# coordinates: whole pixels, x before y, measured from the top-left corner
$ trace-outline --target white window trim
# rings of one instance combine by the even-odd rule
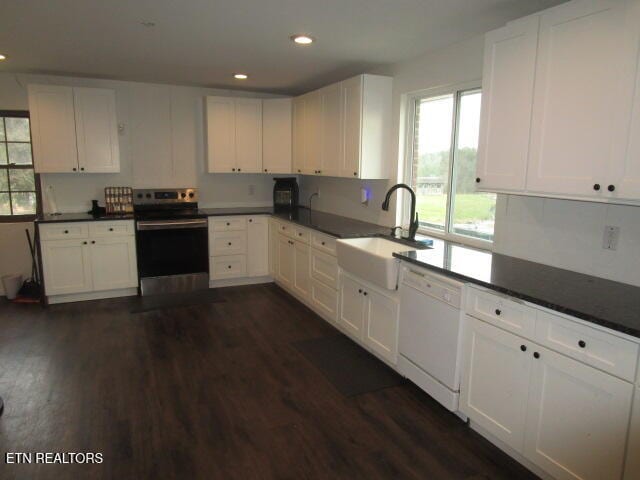
[[[453,126],[454,142],[458,141],[454,131],[457,129],[459,105],[457,92],[471,90],[481,90],[482,86],[480,80],[462,83],[445,85],[412,92],[406,95],[405,121],[404,160],[404,176],[403,180],[406,184],[411,185],[414,148],[415,109],[416,101],[420,98],[454,95],[454,111]],[[493,250],[494,242],[470,237],[447,231],[446,226],[444,231],[420,226],[417,233],[424,235],[454,242],[485,250]],[[408,220],[410,216],[410,204],[407,200],[398,202],[403,226],[409,224]],[[449,226],[453,195],[449,195],[445,223]],[[449,182],[453,182],[453,174],[454,162],[450,163]],[[453,144],[451,148],[455,149],[457,145]]]

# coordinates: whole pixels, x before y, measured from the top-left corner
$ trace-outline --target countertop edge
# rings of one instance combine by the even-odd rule
[[[623,326],[600,317],[595,316],[553,303],[512,290],[457,273],[451,271],[446,269],[410,258],[399,253],[393,253],[394,257],[407,262],[438,273],[470,283],[484,287],[533,304],[542,307],[586,321],[633,337],[640,340],[640,330]]]

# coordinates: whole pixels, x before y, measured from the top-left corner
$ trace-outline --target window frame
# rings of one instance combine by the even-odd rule
[[[495,240],[495,232],[493,241],[476,238],[456,233],[451,230],[452,207],[454,206],[456,174],[454,157],[457,148],[460,106],[460,99],[462,94],[478,91],[482,93],[481,81],[478,80],[459,84],[441,86],[413,92],[406,96],[405,140],[404,171],[404,182],[408,185],[412,185],[413,165],[416,128],[415,116],[416,112],[416,105],[419,100],[427,98],[432,99],[453,95],[452,141],[449,153],[449,181],[444,230],[426,227],[421,225],[418,229],[419,234],[446,240],[484,250],[492,251]],[[410,215],[410,203],[403,200],[401,210],[402,224],[408,224]]]
[[[19,169],[31,169],[34,173],[34,179],[36,199],[36,213],[24,215],[0,215],[0,223],[12,223],[33,222],[42,211],[41,204],[41,188],[39,175],[35,170],[35,162],[33,156],[33,139],[31,129],[31,120],[29,123],[30,143],[32,156],[32,165],[24,165],[10,164],[7,156],[7,165],[0,165],[0,170]],[[28,118],[30,120],[30,112],[27,110],[0,110],[0,117]],[[0,143],[8,143],[6,139],[6,131],[5,133],[5,141]],[[9,193],[11,191],[9,184]],[[10,201],[11,203],[11,194]]]

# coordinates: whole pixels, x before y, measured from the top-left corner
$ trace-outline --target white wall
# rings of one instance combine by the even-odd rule
[[[313,208],[388,226],[397,225],[395,210],[395,195],[389,212],[382,212],[381,204],[388,188],[402,179],[403,174],[401,170],[404,160],[404,124],[406,95],[418,91],[448,85],[456,85],[480,80],[482,72],[483,37],[476,37],[471,39],[405,62],[399,63],[371,73],[393,76],[393,119],[391,148],[388,153],[389,171],[391,177],[389,181],[363,181],[325,177],[303,177],[301,184],[301,202],[306,204],[309,195],[320,188],[320,198],[313,200]],[[361,205],[360,200],[360,187],[369,187],[373,196],[368,206]],[[405,201],[409,201],[406,194]]]
[[[116,174],[45,174],[41,176],[44,195],[48,191],[47,186],[53,186],[58,209],[63,212],[80,212],[89,210],[92,198],[104,203],[104,186],[163,187],[199,187],[201,195],[200,203],[203,207],[257,205],[271,205],[273,180],[268,175],[226,175],[205,173],[205,152],[203,96],[212,95],[268,97],[271,95],[200,88],[55,76],[0,74],[0,109],[28,110],[27,83],[38,83],[111,88],[116,91],[116,111],[118,122],[124,125],[124,131],[119,138],[121,161],[121,172]],[[0,223],[0,276],[12,273],[30,273],[30,259],[23,228],[32,225]],[[49,209],[45,198],[44,209]],[[0,283],[0,295],[4,291]]]

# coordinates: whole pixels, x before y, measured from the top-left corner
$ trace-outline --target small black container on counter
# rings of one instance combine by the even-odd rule
[[[299,190],[296,177],[285,177],[283,178],[274,178],[275,183],[273,192],[274,208],[274,212],[290,211],[294,209],[298,206]]]

